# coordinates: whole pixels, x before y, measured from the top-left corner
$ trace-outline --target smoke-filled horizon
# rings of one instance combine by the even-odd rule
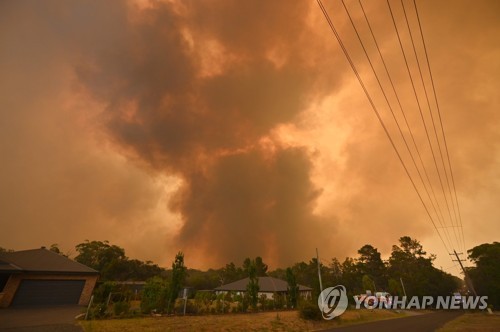
[[[185,253],[188,266],[200,268],[217,267],[232,261],[238,264],[246,257],[262,256],[273,268],[312,258],[317,247],[324,258],[353,256],[367,242],[387,255],[400,236],[408,235],[421,240],[426,250],[438,255],[438,266],[453,267],[447,253],[315,1],[112,1],[100,2],[22,1],[0,3],[1,72],[0,125],[1,170],[0,175],[0,246],[21,249],[58,243],[65,251],[85,240],[108,240],[125,248],[128,256],[167,265],[179,249]],[[499,156],[498,82],[500,75],[498,3],[484,0],[471,6],[465,1],[417,2],[436,86],[464,225],[465,247],[498,240]],[[432,159],[411,93],[410,84],[385,1],[363,3],[409,118],[424,161],[432,172]],[[386,122],[390,123],[390,115],[342,6],[336,1],[324,1]],[[369,41],[369,33],[357,1],[347,3],[364,39]],[[392,8],[400,27],[404,27],[401,3]],[[398,147],[404,148],[394,125],[388,125]],[[374,43],[366,43],[369,52],[375,52]],[[429,178],[439,189],[436,175]],[[401,35],[407,44],[409,35]]]

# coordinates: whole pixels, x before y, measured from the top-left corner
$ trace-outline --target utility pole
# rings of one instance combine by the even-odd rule
[[[407,298],[407,296],[404,284],[402,279],[400,276],[400,280],[403,290],[405,298],[406,296]]]
[[[455,249],[452,254],[451,252],[450,255],[453,256],[454,256],[458,259],[454,260],[452,258],[452,261],[455,261],[459,263],[462,270],[464,274],[464,278],[466,285],[470,291],[475,295],[473,296],[477,296],[477,294],[470,278],[462,263],[462,262],[466,260],[459,259],[459,255],[462,255],[462,253],[457,253]]]
[[[323,292],[323,289],[321,275],[320,265],[319,254],[318,250],[316,247],[317,259],[317,263],[318,273],[320,288],[320,294],[322,302],[322,304],[324,304],[324,300],[322,292]]]

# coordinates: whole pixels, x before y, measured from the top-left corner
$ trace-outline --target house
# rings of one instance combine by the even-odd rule
[[[88,304],[98,277],[98,272],[82,264],[42,247],[38,249],[0,253],[0,307],[36,305],[40,306],[73,304],[84,305]]]
[[[283,280],[271,277],[265,276],[267,277],[258,277],[259,291],[259,297],[264,293],[268,299],[272,299],[274,294],[275,293],[287,296],[288,292],[288,283]],[[229,292],[235,292],[240,294],[247,291],[247,286],[249,282],[249,278],[245,278],[216,288],[215,289],[216,294],[219,294]],[[299,289],[299,296],[306,298],[311,298],[312,288],[302,285],[298,285]]]

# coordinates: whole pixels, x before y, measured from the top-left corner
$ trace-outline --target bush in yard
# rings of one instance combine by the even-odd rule
[[[242,306],[242,312],[247,312],[249,307],[249,297],[246,292],[242,298],[241,304]]]
[[[233,300],[233,296],[235,295],[231,292],[227,292],[225,293],[223,298],[225,302],[232,302],[236,300]]]
[[[104,303],[107,301],[109,294],[117,291],[117,287],[116,283],[108,281],[106,281],[98,286],[94,291],[94,303]]]
[[[275,292],[273,295],[273,302],[274,308],[280,310],[278,309],[283,309],[283,308],[285,304],[285,300],[283,295]]]
[[[277,308],[276,304],[274,300],[275,299],[267,299],[265,305],[267,310],[276,310]]]
[[[158,277],[153,277],[147,281],[144,287],[141,303],[141,309],[143,313],[151,313],[153,310],[157,312],[161,312],[165,311],[168,299],[169,291],[168,293],[169,286],[167,282],[162,278]]]
[[[213,299],[215,295],[211,292],[202,292],[198,291],[197,293],[196,291],[195,297],[194,299],[197,313],[201,314],[209,312]]]
[[[184,308],[185,300],[181,298],[177,298],[174,304],[174,313],[178,315],[183,315],[184,311]],[[196,305],[194,300],[188,299],[186,305],[186,314],[197,314],[198,312]]]
[[[99,303],[95,305],[93,305],[90,309],[89,314],[89,318],[92,319],[101,319],[106,318],[110,316],[110,313],[108,313],[106,304],[104,303]]]
[[[260,309],[263,311],[267,310],[269,308],[266,306],[267,302],[267,296],[265,294],[261,294],[259,297],[259,301]]]
[[[317,305],[309,301],[305,301],[300,304],[299,309],[299,314],[301,318],[308,320],[320,320],[322,319],[322,315]]]
[[[121,301],[113,304],[113,311],[115,316],[125,316],[129,313],[130,307],[130,303],[126,301]]]
[[[217,313],[225,313],[229,312],[230,307],[230,303],[222,298],[224,297],[222,296],[221,296],[217,298],[215,302],[215,308]]]

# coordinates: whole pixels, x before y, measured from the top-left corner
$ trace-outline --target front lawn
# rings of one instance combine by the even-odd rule
[[[307,321],[300,318],[297,311],[264,312],[260,313],[213,315],[191,316],[151,317],[125,319],[117,319],[84,321],[80,323],[86,332],[95,331],[111,332],[134,331],[146,331],[150,332],[161,331],[309,331],[329,328],[341,325],[347,325],[377,320],[405,317],[405,314],[387,310],[348,310],[338,319],[331,321]]]

